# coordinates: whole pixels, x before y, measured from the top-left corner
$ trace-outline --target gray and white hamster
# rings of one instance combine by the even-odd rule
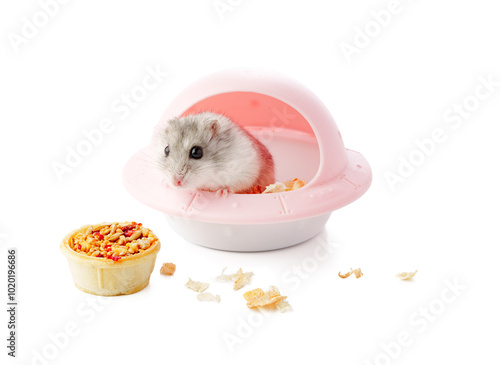
[[[229,193],[252,193],[255,186],[265,187],[275,182],[274,162],[270,153],[264,145],[243,128],[226,116],[210,112],[204,112],[171,119],[167,123],[165,129],[158,134],[156,143],[158,164],[161,168],[167,183],[173,187],[194,190],[205,190],[217,192],[222,195]]]

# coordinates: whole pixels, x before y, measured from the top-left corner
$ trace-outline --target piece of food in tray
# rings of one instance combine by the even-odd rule
[[[281,182],[277,182],[273,184],[267,186],[265,190],[262,193],[262,194],[283,192],[296,190],[301,188],[306,185],[306,181],[296,178],[295,179],[286,181],[283,183]]]

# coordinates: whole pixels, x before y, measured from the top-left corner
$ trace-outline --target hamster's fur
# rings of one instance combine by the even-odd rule
[[[156,140],[157,158],[168,184],[174,187],[195,190],[219,191],[238,193],[251,193],[256,186],[265,187],[275,182],[273,158],[265,146],[247,131],[227,117],[219,114],[208,112],[204,112],[178,118],[174,118],[168,121],[164,130],[159,133]],[[189,157],[194,146],[201,147],[203,156],[197,159]],[[164,151],[168,145],[168,156]]]

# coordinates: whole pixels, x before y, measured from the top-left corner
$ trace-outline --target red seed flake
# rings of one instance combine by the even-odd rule
[[[130,224],[132,225],[127,225],[123,227],[121,227],[121,229],[123,232],[135,229],[137,228],[136,225],[137,224]]]

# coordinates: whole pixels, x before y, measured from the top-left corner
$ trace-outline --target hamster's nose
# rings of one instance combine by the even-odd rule
[[[184,177],[176,175],[178,176],[174,176],[173,181],[173,185],[176,186],[181,186],[182,184],[182,182],[183,178]]]

